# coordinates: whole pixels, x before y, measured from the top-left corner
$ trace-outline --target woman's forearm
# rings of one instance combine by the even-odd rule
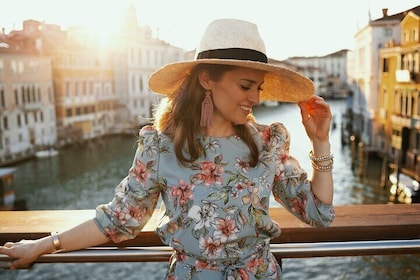
[[[311,183],[312,181],[312,190],[316,197],[322,202],[328,205],[331,205],[333,200],[333,180],[332,171],[321,171],[314,168],[313,169]],[[329,142],[322,142],[318,143],[313,143],[313,153],[315,157],[319,157],[329,155],[331,147]],[[331,164],[328,162],[321,162],[316,164],[321,166]]]
[[[102,244],[108,241],[108,239],[99,229],[93,220],[89,220],[75,227],[68,230],[62,232],[58,234],[58,237],[61,249],[68,251],[72,251],[94,246]],[[48,236],[39,240],[38,248],[40,255],[47,253],[55,252],[52,236]]]

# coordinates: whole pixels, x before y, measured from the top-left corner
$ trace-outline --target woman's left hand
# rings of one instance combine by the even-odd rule
[[[329,134],[332,117],[332,115],[329,104],[321,97],[317,96],[312,96],[309,100],[298,103],[301,111],[302,121],[308,136],[312,141],[324,142],[329,141]]]

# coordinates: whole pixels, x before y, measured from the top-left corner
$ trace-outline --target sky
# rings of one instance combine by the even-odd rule
[[[294,56],[323,56],[344,49],[354,49],[354,35],[368,24],[369,17],[374,20],[382,17],[382,8],[388,8],[388,14],[395,14],[420,5],[419,0],[273,0],[115,0],[0,0],[0,26],[7,33],[14,29],[21,30],[23,21],[29,19],[43,21],[48,24],[58,24],[64,30],[72,26],[84,26],[96,33],[105,35],[110,33],[117,26],[122,16],[130,5],[134,5],[137,10],[137,18],[140,25],[149,25],[153,30],[155,35],[173,45],[187,50],[191,50],[197,47],[203,33],[209,22],[219,18],[236,18],[250,21],[256,23],[266,46],[268,56],[279,60]]]

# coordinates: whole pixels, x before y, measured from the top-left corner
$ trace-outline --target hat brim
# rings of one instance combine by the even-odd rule
[[[260,62],[228,59],[199,59],[199,60],[175,62],[164,66],[150,75],[149,82],[149,88],[153,91],[165,95],[170,95],[178,89],[189,74],[193,67],[199,64],[216,64],[231,65],[251,68],[256,70],[260,70],[266,73],[264,81],[263,89],[260,96],[260,100],[265,100],[287,102],[299,102],[307,100],[313,96],[314,92],[314,86],[311,80],[304,76],[296,72],[286,68],[275,65]]]

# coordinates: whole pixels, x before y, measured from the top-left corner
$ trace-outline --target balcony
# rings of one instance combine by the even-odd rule
[[[393,114],[392,116],[391,114],[391,122],[394,126],[395,125],[403,127],[410,127],[411,121],[410,123],[410,118],[405,117],[400,115]]]
[[[396,81],[399,83],[420,83],[420,73],[418,73],[404,69],[399,69],[401,70],[396,70]]]
[[[420,204],[377,204],[369,205],[336,206],[336,219],[329,228],[321,228],[311,227],[301,222],[282,208],[271,208],[270,212],[273,219],[282,225],[282,234],[271,242],[272,252],[278,258],[302,258],[373,255],[420,254]],[[159,214],[157,210],[142,232],[137,238],[117,244],[110,242],[101,246],[95,247],[73,252],[66,252],[41,256],[36,262],[41,263],[122,262],[145,262],[168,261],[171,251],[169,247],[163,245],[154,230],[158,222]],[[48,235],[52,231],[63,231],[95,216],[94,210],[43,210],[39,211],[0,211],[0,244],[10,241],[38,238]],[[11,261],[8,257],[0,254],[0,263]]]

